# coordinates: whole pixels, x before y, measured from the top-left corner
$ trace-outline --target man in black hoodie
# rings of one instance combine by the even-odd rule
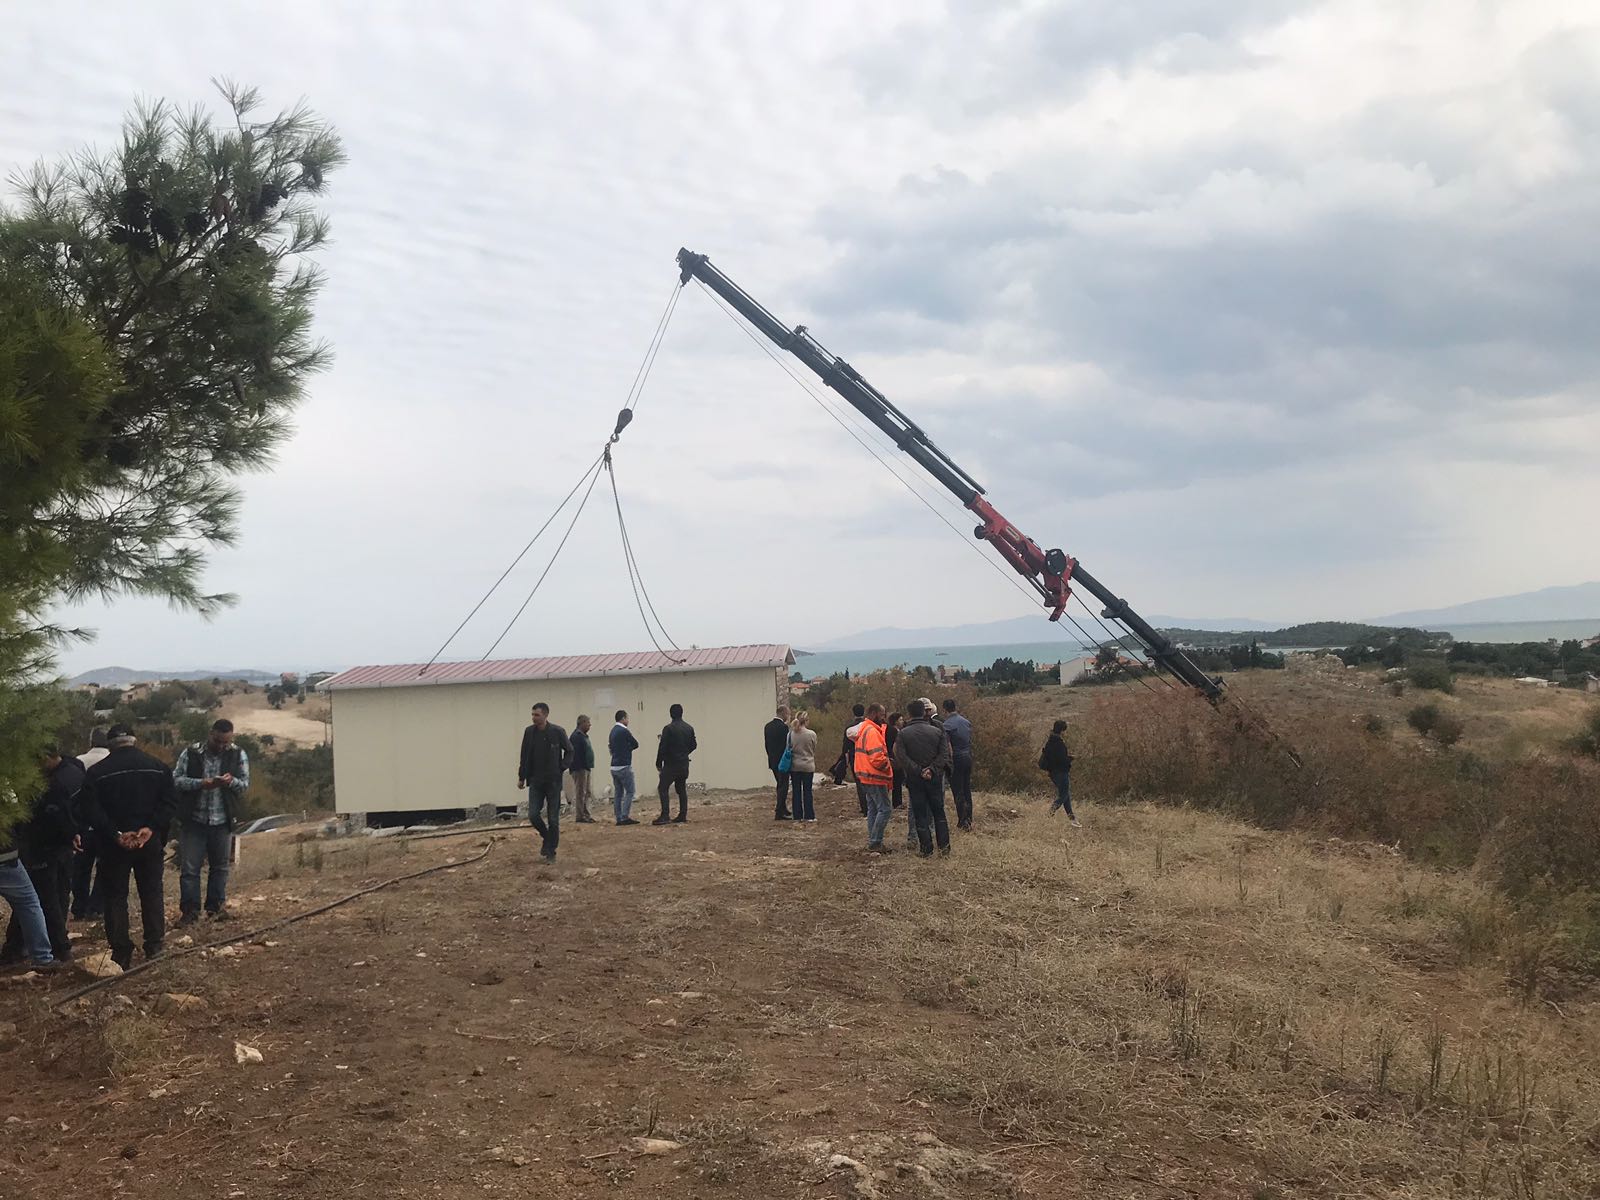
[[[100,868],[104,885],[105,929],[113,960],[126,970],[131,966],[133,951],[128,903],[130,874],[137,885],[141,913],[145,958],[160,955],[165,933],[163,881],[164,848],[178,804],[171,768],[136,748],[132,729],[118,724],[109,730],[110,753],[90,769],[85,780],[83,809],[100,837]]]
[[[22,862],[33,883],[42,910],[53,956],[57,962],[70,962],[72,951],[67,929],[72,853],[77,834],[75,813],[85,774],[79,760],[63,756],[53,747],[43,757],[44,786],[33,805],[29,820],[15,832]],[[21,917],[14,911],[0,951],[0,964],[19,961],[23,951],[24,932]]]
[[[656,764],[659,774],[658,792],[661,808],[660,816],[651,824],[687,823],[687,797],[686,786],[691,754],[698,748],[694,728],[683,720],[683,706],[675,703],[669,709],[670,721],[663,729],[660,735]],[[678,813],[675,818],[670,817],[669,790],[675,786],[679,798]]]

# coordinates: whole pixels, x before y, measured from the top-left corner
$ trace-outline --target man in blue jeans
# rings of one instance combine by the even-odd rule
[[[631,807],[636,795],[636,781],[631,757],[639,745],[629,726],[629,718],[626,710],[616,710],[615,724],[609,735],[610,769],[613,782],[613,799],[615,822],[618,826],[640,824],[631,815]]]
[[[173,769],[173,781],[179,797],[180,926],[194,924],[199,918],[201,903],[200,879],[202,867],[208,864],[204,905],[206,913],[216,919],[226,919],[226,888],[231,869],[232,832],[236,816],[236,805],[249,786],[249,762],[245,750],[235,744],[233,723],[221,718],[214,723],[206,741],[188,746],[181,752]]]
[[[14,918],[20,926],[24,950],[32,968],[42,970],[54,970],[57,965],[52,952],[43,910],[31,878],[20,862],[17,850],[11,846],[8,833],[0,833],[0,893],[11,907]]]
[[[968,719],[959,713],[957,702],[952,698],[943,701],[944,712],[943,727],[951,745],[952,757],[950,772],[950,783],[957,816],[957,827],[968,832],[973,828],[972,774],[973,770],[972,741],[972,727]]]

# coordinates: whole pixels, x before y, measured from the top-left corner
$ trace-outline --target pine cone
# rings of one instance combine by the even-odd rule
[[[129,188],[123,194],[121,202],[121,218],[124,224],[135,229],[143,228],[149,221],[152,200],[148,193],[138,188]]]
[[[180,230],[177,222],[170,211],[163,207],[157,207],[151,214],[150,223],[154,233],[164,241],[170,243],[177,241],[180,236]]]

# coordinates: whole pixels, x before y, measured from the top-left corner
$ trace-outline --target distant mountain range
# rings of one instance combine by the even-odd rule
[[[1044,641],[1047,633],[1043,618],[1048,614],[1033,615],[982,623],[912,629],[887,627],[870,630],[827,642],[806,646],[811,651],[837,651],[1011,644]],[[1284,623],[1248,618],[1185,618],[1157,615],[1146,619],[1156,626],[1227,631],[1277,628]]]
[[[1567,586],[1554,587],[1512,595],[1482,599],[1438,609],[1407,611],[1374,618],[1372,624],[1426,627],[1433,624],[1478,624],[1535,621],[1555,621],[1600,619],[1600,581]]]
[[[213,669],[178,671],[160,670],[139,670],[116,666],[111,666],[84,671],[66,681],[67,687],[76,687],[91,683],[106,687],[126,687],[133,684],[161,680],[194,680],[218,678],[245,681],[251,683],[277,683],[280,673],[251,669]]]
[[[1372,625],[1447,629],[1452,625],[1596,619],[1600,623],[1600,581],[1473,601],[1445,608],[1395,613],[1370,619]],[[908,629],[887,626],[808,646],[809,651],[820,652],[1030,643],[1043,640],[1041,616],[1035,615],[981,623]],[[1284,621],[1234,617],[1199,618],[1154,614],[1146,617],[1157,628],[1196,631],[1239,632],[1280,629],[1290,624]]]

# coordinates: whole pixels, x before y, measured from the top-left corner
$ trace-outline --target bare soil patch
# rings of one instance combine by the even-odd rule
[[[274,709],[269,705],[265,692],[237,693],[224,697],[218,715],[232,721],[239,732],[255,735],[269,735],[281,742],[294,742],[303,746],[315,746],[331,740],[331,727],[324,721],[329,711],[327,698],[321,696],[310,698],[302,704],[290,699],[281,709]]]

